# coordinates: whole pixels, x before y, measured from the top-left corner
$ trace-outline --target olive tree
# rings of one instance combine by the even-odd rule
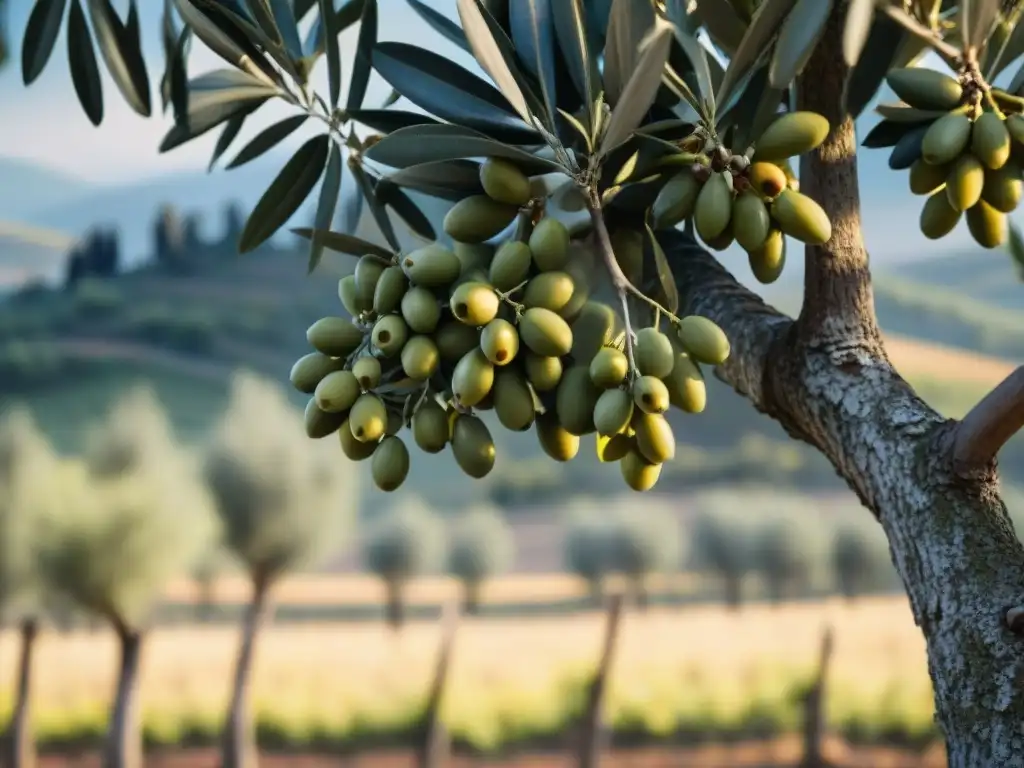
[[[405,618],[405,591],[410,581],[416,577],[435,571],[442,565],[446,553],[443,523],[428,505],[416,497],[408,497],[387,510],[368,530],[363,542],[363,556],[366,567],[384,582],[386,593],[385,611],[387,623],[395,631],[403,626]]]
[[[649,576],[656,573],[668,573],[678,569],[682,555],[682,538],[679,518],[671,509],[660,505],[631,505],[626,509],[621,510],[612,523],[610,560],[612,569],[626,577],[639,607],[646,610],[648,603],[647,581]]]
[[[885,540],[876,529],[867,528],[864,524],[846,523],[838,526],[833,536],[829,553],[830,564],[835,583],[841,594],[851,600],[875,590],[886,587],[893,569]]]
[[[359,484],[354,465],[319,443],[304,439],[302,414],[289,404],[282,389],[250,374],[238,374],[233,381],[229,405],[215,429],[203,458],[203,474],[221,524],[225,545],[242,564],[251,582],[252,595],[244,620],[224,734],[223,765],[232,768],[254,764],[256,758],[249,708],[249,688],[256,636],[266,617],[273,588],[289,571],[316,564],[318,558],[331,553],[354,518],[358,504]]]
[[[168,579],[185,571],[216,532],[215,520],[194,460],[175,443],[165,415],[149,389],[135,389],[111,409],[104,422],[92,431],[79,472],[69,472],[62,492],[67,500],[59,516],[50,517],[37,554],[46,585],[107,622],[117,635],[120,653],[116,688],[102,760],[103,768],[142,768],[142,735],[137,702],[137,678],[143,641],[153,607]]]
[[[592,602],[599,605],[604,594],[605,579],[614,567],[613,552],[614,527],[594,510],[577,510],[566,522],[563,541],[565,566],[567,570],[585,581],[590,591]]]
[[[472,508],[451,522],[447,559],[448,571],[462,583],[464,595],[463,602],[465,613],[472,615],[479,613],[480,591],[483,582],[508,568],[515,554],[515,542],[512,530],[502,513],[494,507],[486,506]]]
[[[690,536],[692,543],[688,564],[691,569],[703,574],[710,574],[720,582],[723,599],[728,608],[735,611],[741,607],[744,597],[744,581],[753,570],[752,533],[750,522],[735,512],[717,505],[700,509],[692,525]]]
[[[61,514],[60,462],[46,438],[40,431],[30,413],[21,407],[13,407],[0,418],[0,618],[5,622],[14,621],[18,624],[20,649],[14,706],[0,753],[0,763],[15,768],[28,768],[35,765],[36,758],[31,719],[31,696],[33,653],[38,633],[41,612],[47,607],[35,553],[46,518]]]
[[[246,148],[246,157],[267,149],[302,115],[315,115],[324,132],[304,142],[268,188],[243,227],[238,248],[247,253],[273,236],[321,183],[314,228],[303,229],[314,267],[326,247],[368,258],[342,297],[357,322],[335,317],[308,339],[319,352],[366,373],[361,403],[332,399],[339,416],[315,433],[347,426],[367,457],[381,445],[389,488],[405,479],[403,439],[383,440],[389,413],[406,425],[407,410],[434,414],[419,435],[426,451],[450,449],[462,470],[481,478],[494,466],[495,442],[473,408],[494,404],[507,429],[535,429],[547,455],[564,462],[577,454],[580,435],[602,432],[601,458],[617,463],[629,488],[651,489],[675,451],[663,409],[704,410],[702,364],[792,435],[821,451],[881,525],[927,644],[937,714],[952,765],[1024,765],[1018,745],[1024,693],[1016,684],[1024,632],[1024,547],[1013,534],[998,488],[996,455],[1024,423],[1019,370],[959,420],[946,419],[922,400],[891,365],[874,311],[870,268],[861,230],[855,121],[886,82],[902,101],[878,107],[881,119],[863,139],[865,149],[890,148],[892,169],[910,169],[911,192],[929,195],[919,222],[927,238],[942,239],[963,219],[977,244],[990,249],[1007,241],[1007,214],[1019,201],[1024,76],[993,86],[1024,49],[1019,1],[993,0],[571,0],[552,3],[457,0],[459,24],[424,3],[409,3],[435,30],[471,54],[494,84],[426,47],[378,40],[377,0],[276,3],[272,15],[259,3],[175,0],[167,6],[162,102],[176,117],[160,148],[165,152],[220,127],[216,156],[223,154],[248,116],[274,98],[291,104],[298,115]],[[527,243],[533,266],[507,248],[498,271],[472,267],[438,327],[422,293],[407,313],[421,330],[410,336],[394,300],[403,287],[394,269],[376,308],[369,294],[389,264],[440,291],[453,290],[463,266],[443,245],[403,252],[390,213],[429,240],[437,234],[422,196],[453,203],[442,224],[446,236],[467,246],[489,241]],[[123,97],[142,116],[154,111],[136,13],[121,21],[106,3],[89,4],[100,52]],[[803,243],[805,289],[799,314],[789,318],[739,283],[711,252],[738,243],[755,278],[771,283],[785,266],[787,240]],[[68,26],[77,98],[93,124],[103,121],[103,92],[93,45],[80,3],[72,3]],[[24,36],[21,76],[31,84],[47,64],[66,3],[36,2]],[[563,267],[574,288],[604,273],[614,298],[602,308],[565,301],[564,278],[544,278],[523,305],[516,280]],[[175,8],[190,32],[231,67],[187,78],[188,38],[177,25]],[[359,21],[361,31],[344,102],[337,35]],[[506,325],[494,325],[477,351],[457,324],[479,329],[494,320],[512,324],[530,355],[496,377],[519,349]],[[352,236],[364,198],[388,245],[366,242]],[[371,69],[396,89],[383,104],[364,105]],[[328,74],[325,94],[310,88],[309,75],[322,57]],[[567,328],[566,318],[586,316],[590,334]],[[948,73],[917,67],[930,51]],[[320,21],[303,41],[297,26],[312,15]],[[527,407],[523,379],[534,386],[536,418]],[[338,233],[328,231],[339,203],[344,213]],[[435,404],[455,422],[446,436]],[[422,109],[414,112],[394,103],[401,96]],[[364,360],[387,364],[379,378]]]
[[[814,566],[813,555],[808,538],[801,529],[800,522],[789,516],[776,516],[759,524],[753,533],[750,551],[754,571],[759,576],[771,602],[776,603],[799,596],[806,591],[811,582]]]

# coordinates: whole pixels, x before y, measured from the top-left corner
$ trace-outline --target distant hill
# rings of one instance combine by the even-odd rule
[[[96,185],[57,170],[51,169],[36,163],[8,156],[0,156],[0,220],[17,221],[31,224],[33,213],[44,208],[58,206],[71,201],[85,199],[89,193],[97,189]]]
[[[990,251],[977,248],[959,250],[953,253],[895,267],[892,271],[895,275],[906,280],[947,289],[950,296],[993,304],[1012,309],[1024,310],[1024,284],[1008,254],[1002,249]]]

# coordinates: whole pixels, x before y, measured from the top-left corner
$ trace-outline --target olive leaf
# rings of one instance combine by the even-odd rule
[[[249,141],[227,165],[226,169],[232,169],[237,168],[267,152],[296,131],[308,118],[308,114],[300,114],[282,120],[267,127]]]
[[[167,70],[164,76],[167,89],[167,100],[172,107],[175,123],[188,131],[188,97],[187,57],[192,37],[191,29],[186,26],[181,32],[170,57],[167,62]]]
[[[71,0],[71,5],[67,29],[67,42],[68,60],[73,86],[77,97],[88,119],[97,127],[102,123],[104,112],[102,89],[97,59],[83,9],[79,0]]]
[[[661,296],[659,302],[670,312],[674,314],[678,312],[680,299],[678,288],[667,257],[655,234],[650,225],[645,223],[646,239],[645,257],[649,252],[649,257],[644,261],[652,261]],[[644,273],[649,272],[645,267]]]
[[[436,117],[478,129],[509,143],[542,143],[538,133],[522,122],[499,91],[467,70],[440,55],[406,43],[387,42],[378,44],[373,54],[373,62],[375,70],[407,99]]]
[[[728,101],[733,90],[753,66],[757,64],[767,53],[771,42],[775,37],[782,22],[798,0],[763,0],[758,7],[739,45],[731,58],[716,98],[720,104]]]
[[[640,56],[623,92],[623,96],[613,109],[600,144],[600,154],[605,155],[628,139],[636,127],[640,125],[654,101],[661,84],[674,33],[673,25],[659,18],[642,46]]]
[[[280,92],[258,78],[237,69],[220,69],[199,76],[188,83],[187,90],[188,97],[187,124],[177,123],[168,131],[161,143],[159,151],[166,152],[203,134],[245,109],[254,109]]]
[[[383,178],[381,184],[385,183],[422,192],[432,197],[457,201],[473,195],[483,194],[479,173],[480,168],[479,163],[458,159],[430,162],[412,166],[395,172]]]
[[[780,28],[769,70],[769,81],[772,87],[780,89],[788,87],[804,69],[815,49],[822,35],[831,12],[834,0],[797,0],[796,4],[788,15]]]
[[[244,21],[223,6],[208,0],[174,0],[177,9],[185,23],[208,48],[234,67],[242,69],[252,76],[265,79],[268,85],[280,79],[258,49],[252,44],[247,35],[255,32],[255,26],[248,30],[242,28]],[[276,47],[268,37],[266,41],[268,51]]]
[[[714,87],[706,49],[696,39],[673,28],[676,39],[693,69],[699,94],[703,107],[702,111],[709,120],[713,122],[715,110],[715,103]]]
[[[611,7],[604,50],[604,64],[603,77],[605,100],[614,107],[628,90],[628,84],[639,64],[641,54],[640,50],[642,43],[654,26],[656,18],[652,4],[648,2],[635,2],[635,0],[613,0]]]
[[[584,108],[583,123],[590,124],[592,120],[590,112],[592,104],[597,96],[595,85],[600,82],[600,75],[590,52],[587,34],[587,22],[583,0],[560,0],[552,6],[555,33],[571,79],[583,102]],[[588,144],[592,144],[592,137],[586,131],[581,131]]]
[[[293,7],[295,18],[300,23],[318,2],[318,0],[294,0]]]
[[[281,85],[282,81],[278,72],[268,62],[263,54],[269,54],[282,70],[297,82],[302,83],[306,82],[306,73],[301,70],[276,35],[269,34],[244,12],[240,4],[241,0],[233,0],[234,11],[226,3],[213,0],[191,0],[199,8],[205,12],[212,22],[240,46],[249,59],[242,61],[241,68],[263,73],[271,81]]]
[[[270,0],[273,17],[281,39],[286,49],[294,61],[303,57],[302,46],[296,17],[293,11],[291,0]]]
[[[398,215],[413,234],[427,241],[433,241],[437,239],[437,232],[428,218],[409,196],[397,186],[382,182],[377,185],[378,198]]]
[[[504,31],[479,0],[458,0],[458,11],[463,28],[475,59],[487,73],[516,113],[527,123],[532,125],[533,112],[530,106],[529,89],[517,67],[515,50]]]
[[[845,61],[850,68],[856,66],[865,47],[872,29],[875,13],[876,0],[850,0],[845,19],[843,34],[843,53]]]
[[[225,34],[217,25],[190,0],[174,0],[176,7],[184,22],[209,49],[233,66],[240,66],[246,54],[229,35]]]
[[[209,161],[207,171],[211,171],[215,164],[228,148],[238,135],[248,114],[244,111],[230,118],[230,119],[225,123]]]
[[[311,228],[292,228],[291,232],[306,239],[320,238],[326,248],[341,253],[358,257],[369,254],[374,255],[389,261],[394,257],[395,253],[379,245],[345,233],[330,231],[322,231]]]
[[[1008,240],[1008,251],[1018,271],[1019,276],[1024,277],[1024,237],[1017,225],[1011,222],[1009,225]]]
[[[250,252],[274,235],[294,214],[308,197],[324,172],[331,141],[329,135],[323,134],[312,138],[302,145],[286,164],[261,197],[248,218],[241,234],[238,246],[240,254]]]
[[[341,148],[332,140],[329,149],[326,170],[324,175],[317,207],[314,219],[316,231],[321,232],[329,229],[333,219],[340,192],[342,177],[342,167]],[[312,273],[321,261],[325,244],[322,237],[314,235],[311,245],[307,272]]]
[[[134,111],[144,117],[150,117],[152,110],[148,74],[137,28],[134,36],[121,21],[109,0],[88,0],[87,5],[99,50],[108,72],[127,103]],[[132,1],[130,13],[137,14],[136,4]]]
[[[896,57],[907,36],[902,27],[890,18],[879,14],[870,28],[864,47],[871,54],[860,56],[847,78],[844,88],[843,97],[845,109],[854,117],[859,116],[874,97],[890,69],[896,65]]]
[[[742,17],[738,14],[730,0],[696,0],[696,13],[708,35],[714,43],[731,57],[738,48],[747,29],[747,24]],[[670,17],[678,26],[682,26],[678,17],[682,11],[677,11]],[[681,8],[686,2],[676,2],[671,5]]]
[[[419,16],[437,32],[453,43],[469,53],[473,53],[472,49],[463,30],[456,24],[449,19],[420,0],[405,0]]]
[[[385,134],[390,133],[403,128],[420,125],[440,125],[438,121],[426,114],[401,110],[389,109],[357,109],[348,111],[349,118],[354,121]]]
[[[558,163],[491,139],[470,129],[447,124],[413,126],[396,131],[386,136],[367,150],[366,156],[373,161],[397,169],[438,161],[493,156],[509,160],[528,175],[566,171]]]
[[[519,0],[510,6],[510,24],[512,28],[512,40],[520,59],[539,83],[543,100],[545,123],[550,131],[554,129],[554,117],[557,112],[556,68],[554,32],[550,0]]]
[[[361,107],[366,93],[372,66],[373,48],[377,40],[378,10],[376,0],[365,0],[356,50],[354,67],[347,99],[347,110],[357,109]]]
[[[22,81],[27,86],[34,82],[42,72],[49,60],[61,28],[67,0],[37,0],[30,13],[23,38],[21,56]]]
[[[345,168],[350,166],[347,160],[342,166],[343,176],[341,186],[341,202],[335,218],[339,223],[338,228],[342,231],[347,233],[355,230],[359,224],[364,205],[363,191],[351,171],[345,174]]]
[[[401,251],[399,242],[386,208],[377,195],[375,180],[366,173],[358,162],[349,162],[349,170],[361,189],[364,201],[368,204],[371,214],[385,238],[395,251]]]
[[[860,144],[867,148],[886,148],[893,147],[907,134],[913,131],[921,125],[916,123],[905,123],[883,120],[875,125]]]
[[[333,110],[339,104],[342,78],[339,33],[335,26],[335,21],[333,12],[333,0],[319,0],[320,12],[319,22],[323,31],[323,46],[326,53],[328,70],[328,82],[330,106]]]

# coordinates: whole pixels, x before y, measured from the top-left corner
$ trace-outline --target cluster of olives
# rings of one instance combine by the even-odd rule
[[[991,249],[1004,244],[1007,238],[1007,214],[1015,210],[1021,198],[1024,149],[1024,102],[965,73],[959,80],[937,71],[911,67],[892,70],[887,76],[887,83],[906,106],[881,106],[878,111],[890,122],[915,122],[917,126],[903,135],[893,148],[888,164],[895,170],[909,169],[909,187],[914,194],[928,196],[920,214],[920,229],[928,239],[940,239],[950,233],[965,216],[971,236],[980,246]]]
[[[769,125],[749,154],[735,155],[712,139],[707,139],[700,154],[694,155],[692,164],[672,177],[661,190],[653,206],[653,215],[656,227],[673,226],[691,217],[697,234],[710,249],[724,250],[736,241],[748,254],[751,270],[759,281],[766,284],[776,281],[785,265],[785,235],[815,246],[823,244],[831,238],[831,223],[826,213],[815,201],[800,192],[788,159],[818,148],[829,134],[829,122],[823,117],[813,112],[790,112],[782,115]]]
[[[297,389],[312,396],[306,408],[307,435],[319,439],[337,432],[343,452],[352,460],[370,460],[373,481],[384,492],[400,488],[410,470],[410,452],[401,431],[408,429],[416,446],[430,454],[450,448],[458,466],[469,476],[480,479],[492,471],[496,456],[494,439],[479,413],[492,410],[501,426],[512,431],[534,430],[546,455],[565,462],[577,456],[582,435],[597,434],[601,459],[618,461],[627,484],[638,491],[651,489],[675,451],[675,439],[664,415],[672,404],[689,413],[702,411],[707,397],[699,364],[720,364],[730,349],[724,333],[712,321],[694,316],[671,320],[671,333],[648,326],[627,337],[623,321],[609,305],[592,297],[587,261],[575,259],[568,229],[557,218],[541,216],[535,225],[497,247],[479,242],[457,241],[451,250],[437,242],[389,260],[370,254],[359,259],[354,274],[339,281],[339,298],[351,317],[324,317],[309,328],[306,336],[314,351],[294,363],[290,379]],[[480,236],[454,227],[459,235]]]

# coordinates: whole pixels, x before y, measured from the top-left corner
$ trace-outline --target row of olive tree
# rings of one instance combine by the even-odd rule
[[[19,623],[21,651],[17,691],[2,763],[17,768],[32,766],[35,754],[30,720],[32,654],[42,617],[66,603],[108,622],[120,644],[120,665],[102,761],[104,768],[136,768],[142,765],[142,743],[136,696],[140,656],[153,610],[168,580],[223,546],[243,565],[252,583],[252,598],[244,623],[224,730],[223,765],[244,766],[254,757],[248,702],[248,683],[255,639],[276,584],[284,574],[328,552],[353,519],[358,491],[355,472],[329,446],[302,439],[301,416],[275,386],[243,374],[235,380],[230,404],[204,451],[187,451],[177,444],[165,413],[149,389],[137,389],[120,402],[89,435],[83,456],[67,461],[56,454],[26,410],[9,409],[0,424],[0,606],[6,619]]]
[[[482,584],[488,579],[504,571],[510,564],[514,555],[514,538],[510,527],[500,511],[491,507],[473,508],[457,517],[447,527],[444,520],[419,499],[410,497],[396,505],[369,532],[363,543],[363,555],[366,567],[384,581],[386,592],[386,619],[395,630],[403,625],[405,614],[405,594],[408,583],[416,576],[444,569],[463,584],[463,610],[472,616],[479,611]]]
[[[626,577],[640,606],[646,605],[646,584],[651,575],[685,570],[717,582],[719,596],[731,608],[738,608],[743,601],[745,583],[756,578],[773,603],[807,594],[818,577],[825,576],[839,593],[850,599],[894,586],[895,577],[884,538],[871,526],[846,520],[836,524],[827,547],[820,546],[808,521],[794,514],[760,515],[752,522],[749,516],[716,508],[699,511],[691,525],[685,527],[685,538],[690,546],[683,548],[684,528],[679,516],[668,507],[632,507],[609,516],[604,510],[571,515],[564,542],[566,568],[587,582],[596,600],[602,596],[607,577],[617,574]]]

